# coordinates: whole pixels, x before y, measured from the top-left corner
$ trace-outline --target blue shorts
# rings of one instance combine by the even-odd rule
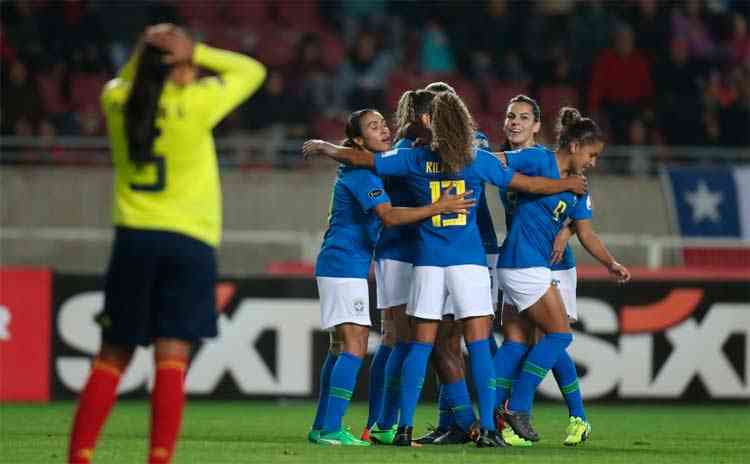
[[[217,276],[217,268],[214,248],[198,240],[178,233],[117,227],[106,280],[104,313],[98,318],[103,331],[102,336],[104,341],[111,344],[128,346],[149,345],[155,338],[174,338],[192,342],[217,335],[217,315],[215,307],[215,287]]]

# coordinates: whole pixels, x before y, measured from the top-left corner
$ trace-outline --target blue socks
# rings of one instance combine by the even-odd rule
[[[388,358],[385,368],[385,389],[381,415],[377,421],[378,426],[381,430],[389,428],[397,422],[400,408],[400,395],[401,373],[404,360],[409,352],[409,344],[398,342]]]
[[[385,387],[385,369],[388,358],[392,351],[391,347],[381,344],[372,359],[369,372],[369,410],[367,422],[367,429],[371,428],[379,418],[381,413],[383,404]]]
[[[487,339],[472,342],[467,344],[472,376],[477,393],[479,410],[480,423],[482,428],[492,431],[496,429],[493,416],[493,413],[496,400],[495,385],[495,376],[493,364],[490,352],[489,343]]]
[[[536,389],[546,375],[549,369],[553,367],[561,355],[572,341],[572,333],[549,333],[530,350],[522,369],[518,382],[514,389],[509,405],[509,410],[523,412],[530,412],[531,407]]]
[[[489,336],[488,340],[490,351],[491,357],[494,359],[498,349],[497,341],[494,336],[494,331],[491,330],[490,336]]]
[[[312,425],[313,430],[321,430],[323,427],[328,405],[328,392],[330,384],[330,380],[332,369],[338,357],[329,351],[320,372],[320,387],[319,400],[313,426]]]
[[[448,390],[447,385],[439,384],[438,409],[438,428],[441,430],[448,430],[453,424],[452,402]]]
[[[522,360],[529,347],[525,344],[509,340],[505,340],[498,350],[494,358],[496,394],[496,407],[502,408],[507,398],[509,398],[513,383],[518,377],[519,369]]]
[[[353,354],[346,352],[342,352],[338,357],[331,373],[329,391],[328,406],[324,420],[323,433],[328,433],[340,430],[342,426],[342,420],[351,399],[362,360]]]
[[[401,385],[400,389],[402,402],[401,405],[401,415],[399,421],[399,427],[405,426],[412,427],[416,407],[422,388],[429,358],[433,348],[433,343],[413,342],[410,345],[410,350],[404,361],[401,373]]]
[[[563,395],[569,410],[569,415],[582,418],[583,420],[587,420],[583,405],[577,374],[575,363],[567,352],[563,351],[552,369],[554,376]]]
[[[440,400],[441,419],[442,421],[443,401],[445,397],[445,403],[448,413],[449,422],[444,426],[441,421],[440,427],[448,428],[454,424],[463,430],[468,431],[476,419],[465,379],[462,379],[454,383],[441,385]]]

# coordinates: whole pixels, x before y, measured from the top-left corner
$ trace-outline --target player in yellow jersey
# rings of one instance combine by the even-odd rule
[[[258,89],[267,74],[264,66],[250,57],[193,42],[182,30],[170,24],[148,27],[135,53],[118,76],[106,85],[101,98],[111,143],[115,176],[113,216],[116,233],[106,280],[104,312],[98,319],[102,327],[102,344],[80,399],[70,438],[69,463],[90,463],[97,437],[115,401],[117,385],[137,346],[153,344],[156,370],[151,400],[152,404],[149,463],[165,463],[171,460],[180,425],[184,399],[184,377],[191,343],[217,334],[214,292],[216,273],[215,249],[220,242],[221,218],[221,192],[212,129],[230,112]],[[215,76],[196,80],[197,66],[215,72]]]

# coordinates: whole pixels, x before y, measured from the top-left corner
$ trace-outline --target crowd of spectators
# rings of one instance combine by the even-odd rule
[[[270,72],[263,89],[218,128],[222,134],[265,133],[281,138],[317,136],[331,138],[341,133],[342,116],[355,108],[374,107],[391,114],[402,91],[436,80],[449,81],[464,98],[481,128],[501,143],[498,127],[508,99],[521,92],[538,99],[543,109],[544,140],[550,141],[554,113],[564,104],[577,106],[603,124],[614,143],[636,145],[693,145],[750,146],[750,2],[743,0],[690,0],[674,2],[651,0],[604,1],[600,0],[480,1],[391,1],[221,0],[187,1],[22,0],[1,2],[0,54],[2,61],[1,134],[22,136],[103,135],[105,130],[97,101],[101,88],[125,61],[145,24],[166,21],[182,24],[199,40],[252,55],[268,65]]]

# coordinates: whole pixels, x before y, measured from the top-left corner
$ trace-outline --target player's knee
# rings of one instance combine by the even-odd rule
[[[106,364],[122,372],[126,369],[129,364],[135,349],[135,347],[103,343],[99,352],[96,357],[96,361]]]

